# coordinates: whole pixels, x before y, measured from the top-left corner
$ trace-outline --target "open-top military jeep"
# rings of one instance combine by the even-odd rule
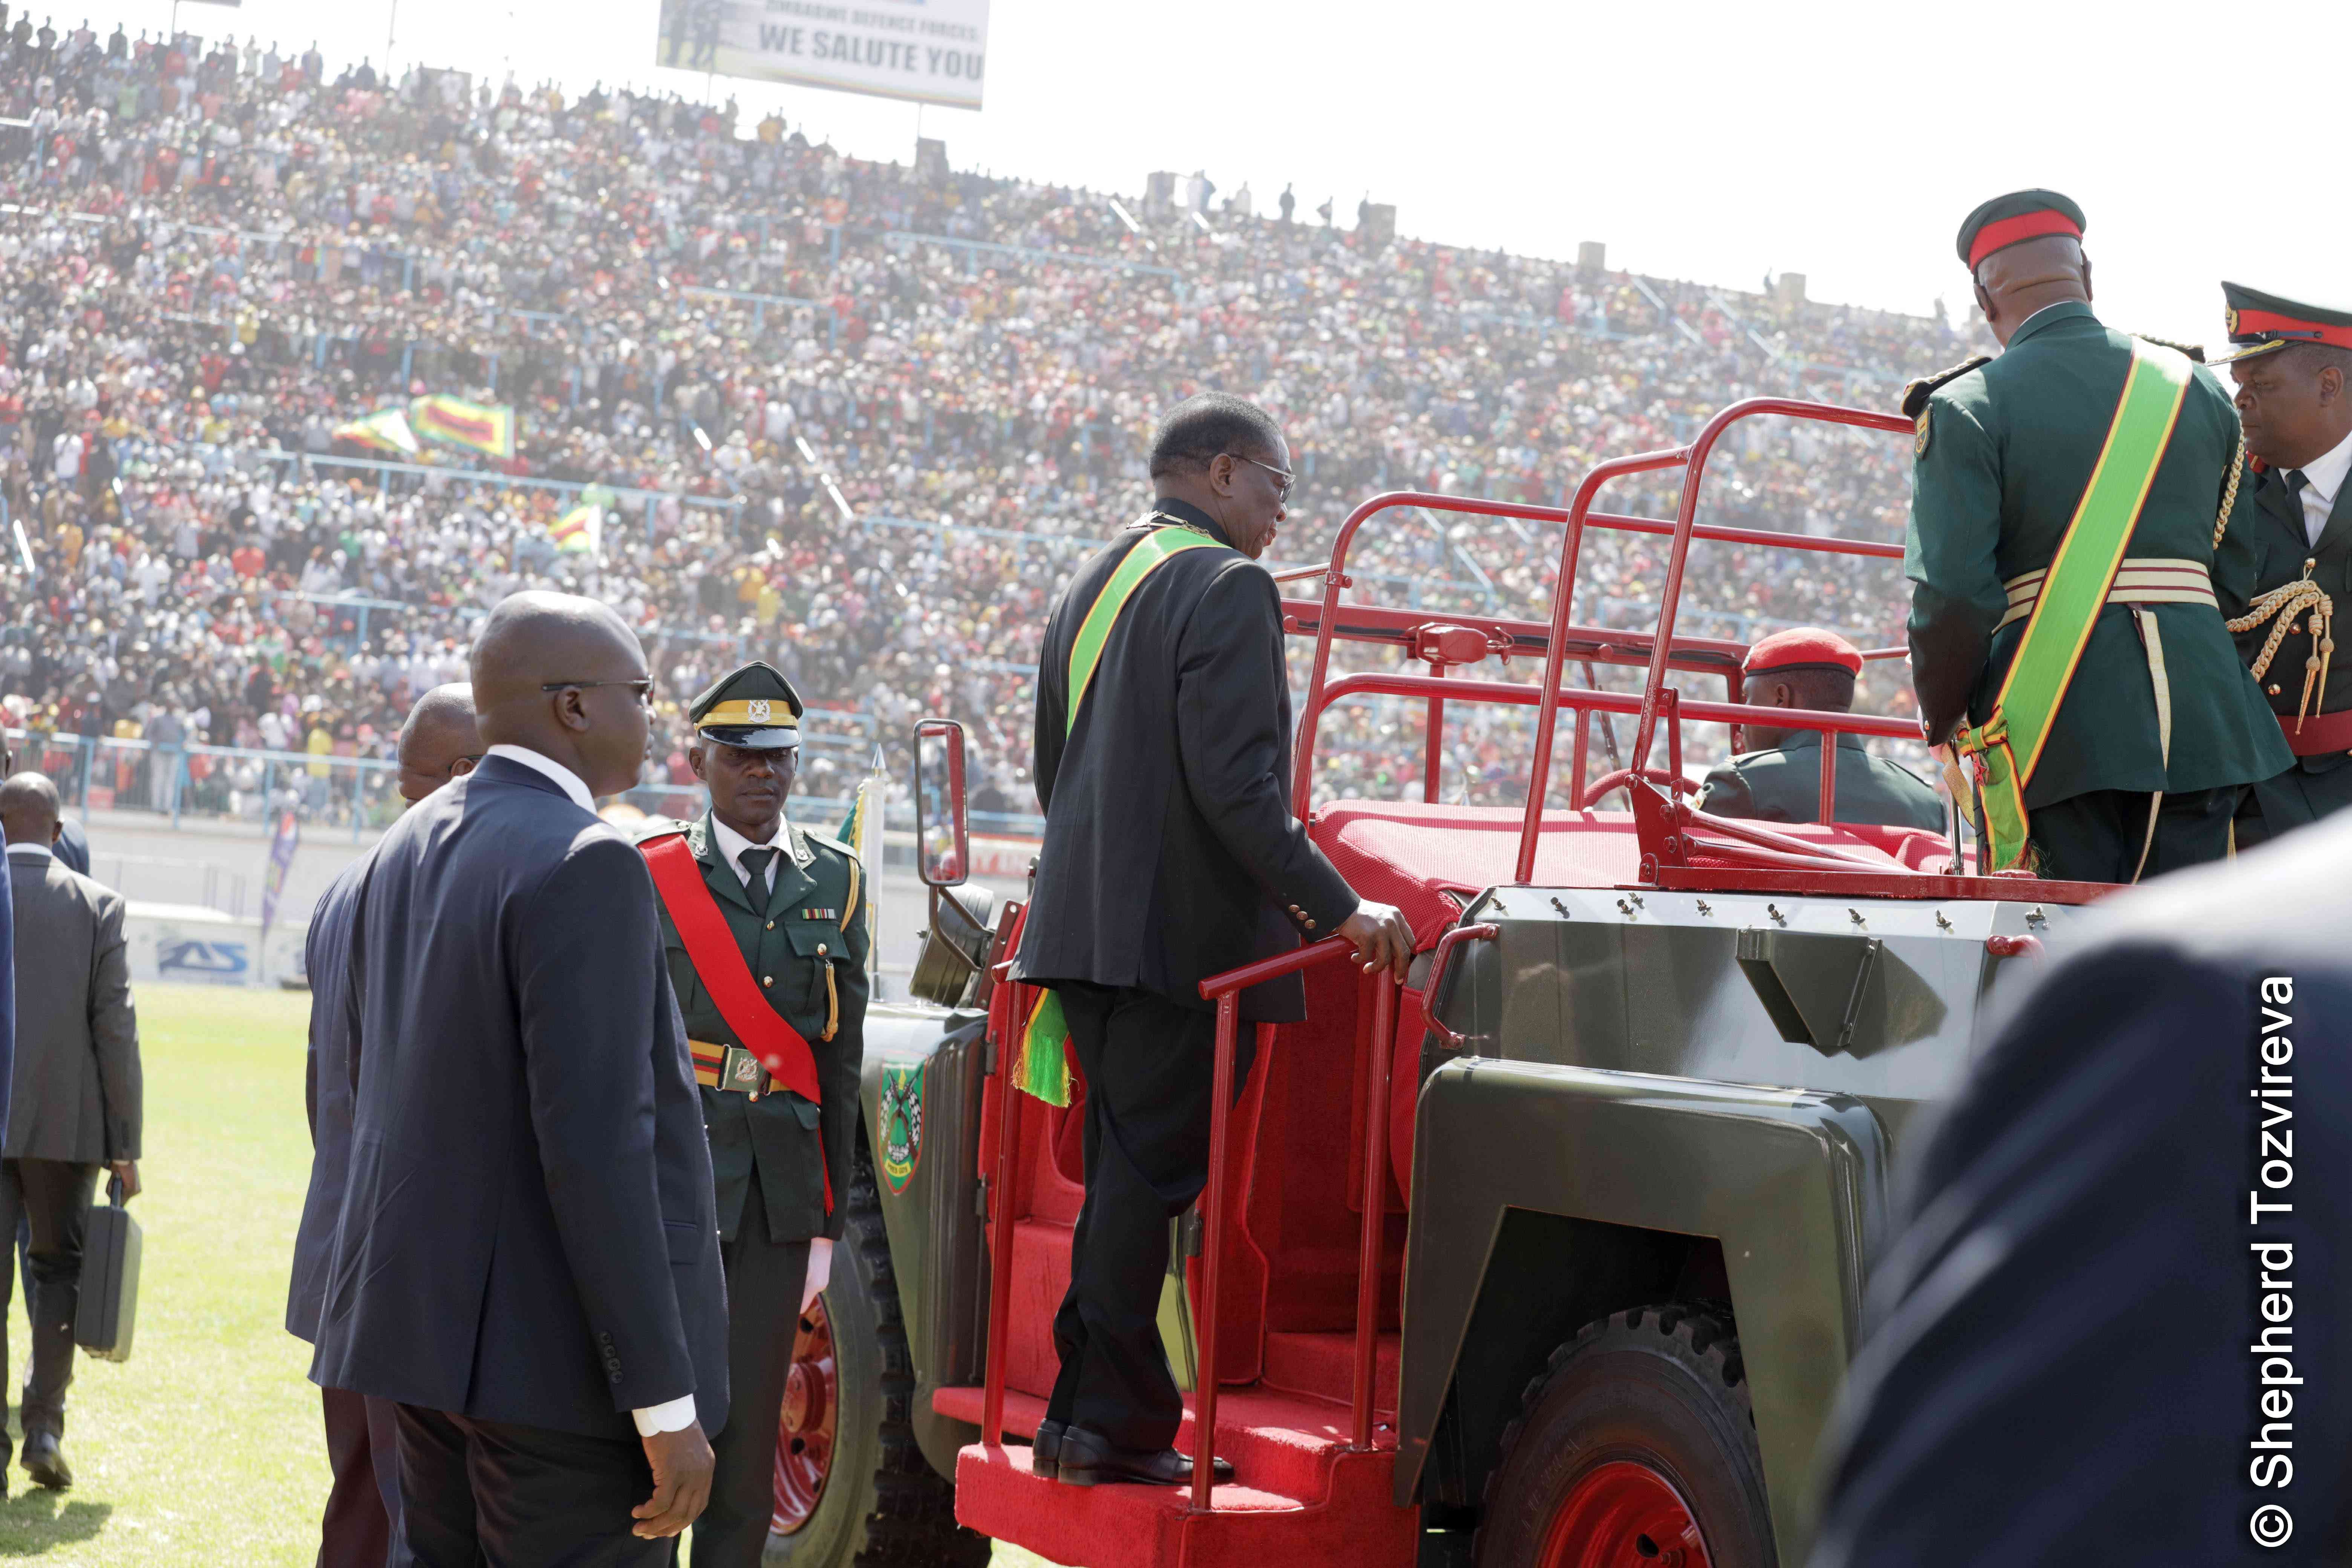
[[[1816,1444],[1849,1357],[1896,1146],[1983,1043],[1986,994],[2003,965],[2031,962],[2104,887],[1969,874],[1958,834],[1832,824],[1835,746],[1822,745],[1822,823],[1773,828],[1707,816],[1684,801],[1683,727],[1738,722],[1742,644],[1675,633],[1686,556],[1700,542],[1803,551],[1824,559],[1900,556],[1900,546],[1698,523],[1699,478],[1725,430],[1762,415],[1907,433],[1908,422],[1855,409],[1765,398],[1726,408],[1688,445],[1601,463],[1564,509],[1405,492],[1367,500],[1339,532],[1318,598],[1286,601],[1287,629],[1314,642],[1296,763],[1295,809],[1358,890],[1405,910],[1422,951],[1404,986],[1359,975],[1333,938],[1204,984],[1221,1016],[1219,1073],[1231,1077],[1235,992],[1277,973],[1305,971],[1309,1018],[1260,1030],[1257,1069],[1215,1128],[1209,1190],[1179,1233],[1160,1321],[1191,1409],[1181,1447],[1206,1428],[1239,1472],[1229,1486],[1063,1488],[1032,1474],[1027,1447],[1057,1364],[1050,1332],[1082,1190],[1079,1114],[1006,1089],[1034,992],[1009,980],[1024,910],[964,887],[961,730],[930,721],[918,737],[919,851],[933,911],[914,988],[929,1005],[877,1007],[868,1026],[863,1135],[846,1240],[823,1306],[803,1321],[778,1467],[777,1560],[826,1564],[982,1562],[990,1536],[1092,1568],[1443,1564],[1733,1568],[1803,1561]],[[1648,633],[1572,626],[1564,589],[1547,624],[1341,602],[1358,530],[1397,507],[1511,519],[1560,529],[1559,584],[1572,584],[1589,530],[1636,531],[1670,540],[1659,624]],[[1312,803],[1317,731],[1330,703],[1384,693],[1425,704],[1431,760],[1420,801]],[[1469,702],[1536,710],[1525,808],[1441,805],[1434,764],[1447,710]],[[1681,509],[1672,523],[1592,510],[1610,479],[1680,468]],[[1630,718],[1637,763],[1662,741],[1663,766],[1587,777],[1593,715]],[[1783,710],[1778,724],[1916,740],[1905,720]],[[1398,650],[1395,668],[1333,678],[1330,649],[1342,639]],[[1542,661],[1533,683],[1465,673],[1511,658]],[[1642,668],[1640,693],[1602,689],[1595,665]],[[1570,745],[1566,790],[1549,790],[1560,718]],[[1685,695],[1694,677],[1720,678],[1723,700]]]

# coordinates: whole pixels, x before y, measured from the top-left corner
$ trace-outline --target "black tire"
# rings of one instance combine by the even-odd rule
[[[1673,1304],[1628,1310],[1591,1323],[1552,1354],[1544,1372],[1528,1385],[1519,1415],[1502,1436],[1497,1465],[1488,1481],[1473,1556],[1477,1568],[1525,1568],[1540,1561],[1551,1526],[1573,1491],[1604,1466],[1626,1460],[1645,1467],[1671,1485],[1698,1526],[1712,1568],[1775,1568],[1777,1554],[1743,1363],[1728,1310],[1709,1305]]]
[[[861,1142],[855,1159],[831,1279],[823,1298],[833,1327],[839,1391],[833,1465],[814,1512],[798,1531],[770,1536],[762,1563],[804,1568],[981,1568],[990,1560],[990,1540],[955,1523],[952,1484],[935,1471],[922,1455],[909,1422],[915,1381],[871,1158]]]

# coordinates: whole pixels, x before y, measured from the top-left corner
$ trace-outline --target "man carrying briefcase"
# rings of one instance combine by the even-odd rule
[[[5,1146],[0,1148],[0,1237],[14,1237],[20,1215],[29,1219],[31,1237],[27,1310],[33,1363],[22,1393],[23,1464],[37,1484],[58,1490],[71,1486],[72,1473],[61,1450],[65,1392],[71,1379],[86,1223],[102,1166],[121,1181],[126,1198],[137,1193],[142,1105],[142,1072],[123,931],[125,907],[121,896],[63,866],[49,852],[59,825],[58,792],[46,776],[26,772],[0,783],[0,829],[5,832],[16,933],[16,1042]],[[0,1312],[5,1312],[13,1271],[0,1268]]]

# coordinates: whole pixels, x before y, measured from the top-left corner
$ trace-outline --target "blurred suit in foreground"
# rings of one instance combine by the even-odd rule
[[[2181,875],[2116,900],[2096,940],[2042,974],[1927,1142],[1896,1235],[1873,1278],[1871,1323],[1824,1450],[1827,1497],[1812,1568],[1940,1568],[1944,1565],[2340,1563],[2352,1544],[2352,819],[2338,817],[2274,848]]]

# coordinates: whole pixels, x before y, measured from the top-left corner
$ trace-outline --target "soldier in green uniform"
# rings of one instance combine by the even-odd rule
[[[2006,352],[1913,384],[1903,405],[1916,422],[1915,497],[1906,542],[1906,574],[1916,585],[1907,628],[1925,733],[1930,745],[1955,744],[1968,766],[1987,834],[1986,870],[2033,867],[2054,878],[2118,883],[2224,856],[2243,786],[2279,773],[2291,758],[2225,627],[2210,576],[2240,432],[2230,399],[2211,373],[2173,350],[2108,330],[2094,316],[2080,207],[2056,193],[2026,190],[1985,203],[1963,223],[1957,244],[1989,324]]]
[[[2255,784],[2236,822],[2242,848],[2352,804],[2352,674],[2332,666],[2333,604],[2352,587],[2352,311],[2318,307],[2224,281],[2227,332],[2239,352],[2230,357],[2249,460],[2215,566],[2217,593],[2244,656],[2278,719],[2294,759],[2284,771]]]
[[[694,1528],[693,1558],[699,1568],[752,1568],[761,1558],[772,1516],[776,1442],[797,1320],[825,1285],[848,1186],[857,1111],[869,942],[863,867],[847,846],[787,821],[784,807],[795,776],[803,702],[777,669],[755,660],[720,678],[688,708],[698,734],[688,762],[710,792],[710,811],[692,824],[652,823],[640,837],[660,899],[667,963],[688,1034],[709,1139],[729,1301],[730,1417],[712,1440],[716,1461],[709,1505]]]
[[[1820,821],[1821,731],[1750,721],[1740,726],[1748,750],[1709,772],[1694,804],[1716,816],[1784,823]],[[1743,662],[1744,701],[1751,708],[1849,711],[1864,660],[1858,649],[1833,631],[1799,626],[1774,633],[1753,644]],[[1860,735],[1839,736],[1832,817],[1843,823],[1914,826],[1939,832],[1947,826],[1941,798],[1933,787],[1898,763],[1869,754]]]

